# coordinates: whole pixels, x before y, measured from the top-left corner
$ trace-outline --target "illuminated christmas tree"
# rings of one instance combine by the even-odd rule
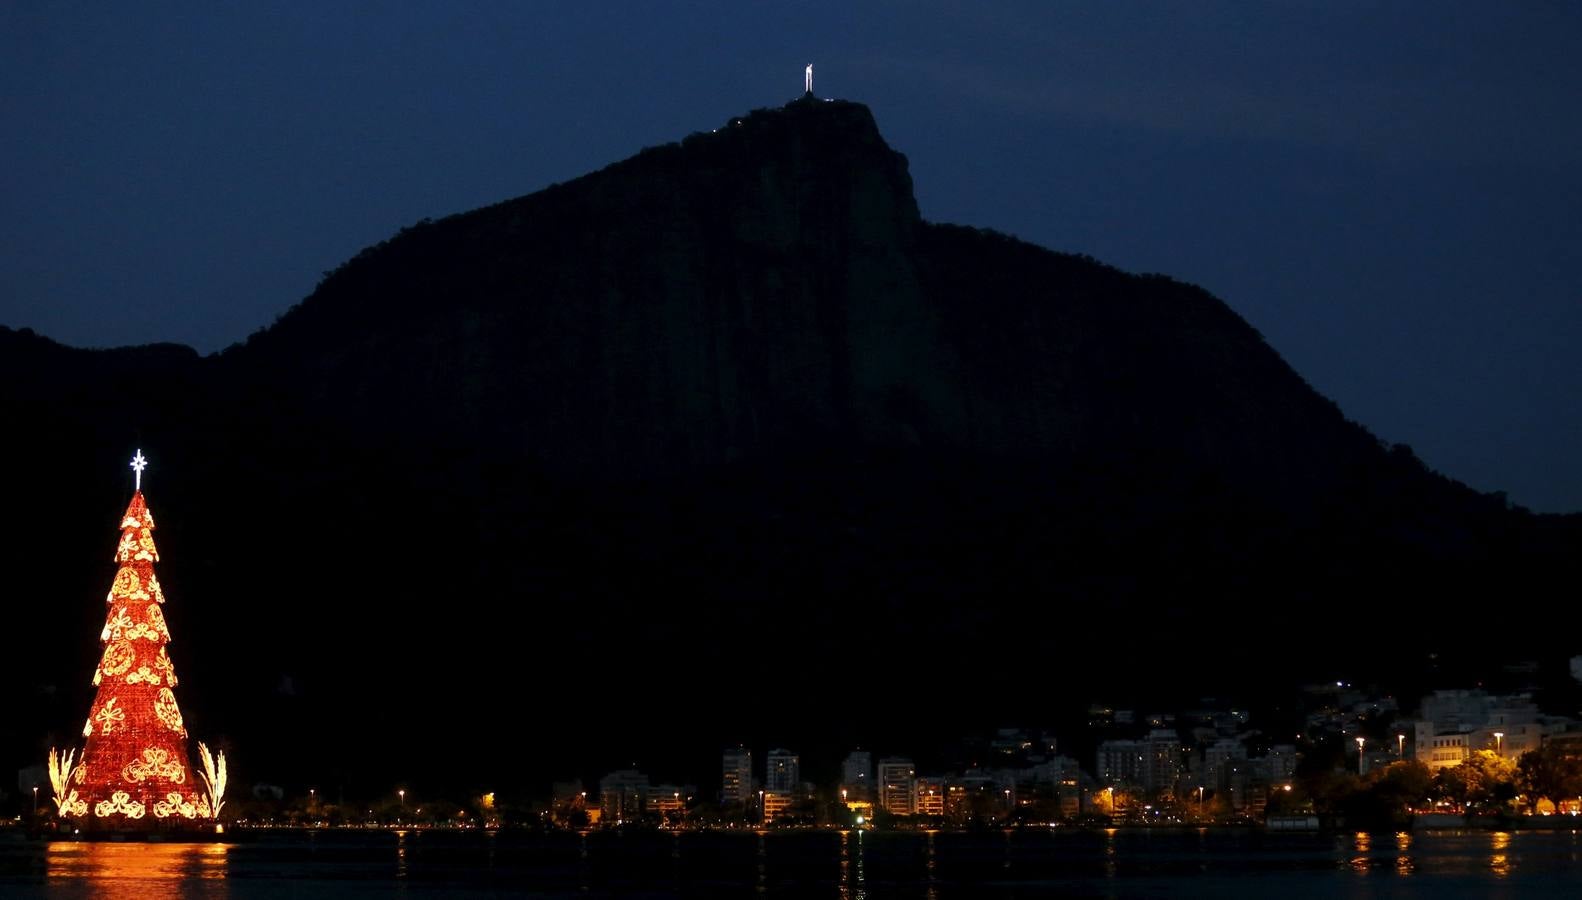
[[[225,776],[223,755],[216,761],[200,743],[204,771],[191,771],[187,732],[173,691],[179,682],[167,650],[170,637],[162,610],[165,599],[153,568],[159,557],[152,536],[154,523],[139,485],[146,462],[139,450],[131,466],[137,474],[137,488],[121,522],[121,537],[114,557],[119,566],[107,598],[109,610],[100,638],[104,649],[92,682],[99,688],[83,730],[86,743],[74,767],[71,752],[62,757],[51,751],[50,773],[59,815],[88,830],[146,830],[196,824],[216,817],[222,801]]]

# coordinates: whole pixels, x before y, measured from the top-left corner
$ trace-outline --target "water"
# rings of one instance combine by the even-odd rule
[[[1576,831],[1313,835],[1267,834],[1251,830],[1064,830],[983,833],[751,832],[527,835],[443,832],[289,832],[253,834],[234,844],[139,844],[0,841],[0,895],[7,897],[198,898],[414,896],[429,897],[824,897],[844,900],[1071,897],[1207,898],[1212,897],[1345,898],[1582,897],[1582,834]]]

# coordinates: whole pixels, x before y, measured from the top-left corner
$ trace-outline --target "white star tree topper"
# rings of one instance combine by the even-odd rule
[[[147,467],[148,461],[141,453],[139,448],[130,464],[135,474],[136,490],[140,491],[141,475],[145,468]]]

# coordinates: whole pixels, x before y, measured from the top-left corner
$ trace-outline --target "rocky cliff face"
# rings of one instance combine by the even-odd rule
[[[1025,459],[1132,452],[1179,454],[1216,466],[1260,467],[1277,458],[1297,480],[1372,453],[1376,443],[1310,390],[1244,322],[1204,292],[1158,278],[1142,279],[973,230],[922,223],[903,159],[883,142],[868,110],[858,104],[804,100],[762,111],[534,195],[413,228],[347,264],[273,328],[225,355],[230,369],[281,377],[339,417],[360,412],[372,425],[401,423],[417,411],[462,435],[487,435],[554,469],[615,478],[835,448],[911,446]]]
[[[73,730],[95,654],[115,516],[128,493],[118,461],[138,444],[155,459],[148,495],[162,526],[162,570],[192,720],[268,749],[305,730],[342,745],[400,721],[415,752],[451,754],[498,731],[499,716],[526,703],[535,723],[570,722],[536,750],[545,764],[647,752],[637,732],[667,709],[713,708],[678,755],[776,730],[779,740],[896,740],[946,707],[1012,719],[1047,701],[1052,677],[1090,684],[1065,699],[1078,705],[1102,691],[1228,689],[1256,656],[1268,678],[1422,663],[1399,647],[1440,651],[1466,642],[1409,600],[1516,596],[1566,572],[1580,533],[1576,518],[1534,517],[1431,473],[1404,448],[1386,448],[1309,388],[1247,324],[1205,291],[919,217],[904,159],[884,143],[866,107],[806,99],[752,114],[538,193],[408,229],[346,263],[272,327],[213,358],[170,347],[81,352],[0,328],[0,413],[14,437],[0,444],[0,467],[32,473],[11,485],[1,539],[20,564],[9,589],[19,597],[13,627],[50,640],[22,648],[40,716]],[[906,678],[947,661],[954,675],[876,704],[850,684],[853,670]],[[595,670],[643,695],[616,702],[576,676]],[[1296,622],[1305,644],[1270,642],[1270,620]],[[1209,654],[1180,640],[1187,630],[1246,652]],[[797,683],[771,711],[760,702],[769,677]],[[664,671],[664,697],[650,696],[655,671]]]
[[[465,430],[495,434],[555,468],[625,474],[723,462],[830,439],[897,439],[906,430],[892,414],[897,396],[927,397],[939,436],[962,439],[962,403],[939,309],[922,297],[917,264],[920,222],[904,159],[884,144],[866,107],[808,99],[739,119],[544,192],[416,228],[348,263],[278,325],[227,356],[244,369],[258,359],[294,361],[299,383],[330,404],[367,397],[382,415],[393,411],[384,401],[397,396]]]

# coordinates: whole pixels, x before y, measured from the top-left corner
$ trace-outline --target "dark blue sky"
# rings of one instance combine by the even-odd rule
[[[1541,511],[1582,510],[1582,114],[1582,5],[1567,2],[1386,4],[1315,2],[1050,3],[538,3],[0,4],[0,324],[29,327],[68,343],[93,347],[170,339],[210,352],[245,337],[309,293],[323,272],[404,225],[525,193],[800,93],[802,64],[814,62],[818,93],[869,103],[891,145],[908,155],[925,217],[996,228],[1055,249],[1087,253],[1128,270],[1161,272],[1205,286],[1247,318],[1313,385],[1386,440],[1411,444],[1433,468]]]

